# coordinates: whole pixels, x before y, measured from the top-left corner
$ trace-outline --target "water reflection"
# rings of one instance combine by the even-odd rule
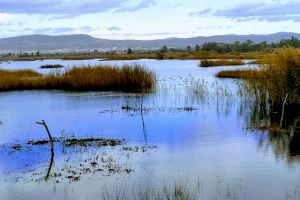
[[[51,144],[50,147],[50,157],[49,166],[47,170],[47,172],[45,178],[46,181],[49,179],[51,171],[53,166],[54,160],[54,144]]]
[[[293,156],[298,156],[296,155],[300,156],[300,121],[299,121],[295,129],[292,130],[290,145],[289,151],[290,149],[290,154],[293,158]]]
[[[255,96],[252,92],[245,89],[243,94],[240,96],[242,100],[240,107],[240,114],[245,118],[246,128],[254,132],[258,130],[262,131],[264,135],[260,137],[259,144],[259,149],[265,150],[270,148],[272,149],[277,159],[281,159],[283,158],[289,162],[287,163],[299,162],[300,160],[299,155],[300,151],[300,136],[299,132],[300,122],[300,105],[291,104],[285,106],[285,112],[283,117],[282,112],[282,107],[275,106],[271,106],[269,102],[264,99],[268,99],[264,97],[263,98]]]
[[[79,198],[96,199],[95,195],[105,181],[110,186],[120,182],[128,186],[145,184],[145,179],[150,185],[161,186],[164,182],[171,183],[178,179],[184,180],[188,178],[201,177],[209,190],[204,192],[210,197],[215,194],[215,187],[220,177],[230,181],[241,180],[247,191],[248,199],[282,199],[282,194],[288,186],[286,180],[292,185],[298,180],[299,169],[299,134],[281,133],[266,128],[278,122],[278,115],[268,106],[252,101],[252,95],[241,95],[239,81],[219,80],[213,76],[217,71],[236,67],[198,68],[198,61],[168,61],[142,60],[140,61],[117,61],[112,63],[140,62],[158,73],[158,83],[155,92],[143,95],[106,92],[69,93],[58,91],[35,91],[0,93],[1,122],[0,129],[0,144],[23,142],[32,139],[39,139],[46,134],[35,125],[36,119],[45,119],[51,126],[55,138],[65,135],[77,137],[117,138],[124,139],[128,142],[125,147],[96,149],[66,148],[56,144],[53,152],[48,146],[32,147],[25,151],[15,152],[9,155],[11,149],[1,149],[0,153],[1,161],[0,166],[1,172],[14,171],[23,171],[20,176],[27,178],[24,184],[14,185],[8,191],[16,190],[21,194],[33,187],[40,189],[32,194],[31,199],[40,196],[45,190],[51,195],[57,194],[49,190],[49,185],[40,185],[45,180],[58,180],[57,191],[65,187],[71,193],[69,197]],[[151,154],[142,154],[142,148],[137,153],[135,146],[158,146],[157,153]],[[291,126],[295,117],[288,114],[283,124],[287,127]],[[31,181],[33,173],[41,179],[38,184]],[[88,172],[87,176],[83,176],[74,183],[72,179],[77,179],[78,174]],[[58,177],[62,171],[65,179],[72,183],[62,181]],[[294,112],[287,107],[287,113]],[[6,187],[10,184],[0,181]],[[41,63],[35,63],[34,67],[38,67]],[[282,178],[272,179],[283,174]],[[8,178],[12,174],[7,173]]]

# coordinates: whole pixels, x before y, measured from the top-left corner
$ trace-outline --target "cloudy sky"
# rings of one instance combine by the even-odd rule
[[[290,32],[300,32],[300,0],[232,0],[228,1],[220,0],[33,0],[0,0],[0,37],[6,37],[22,35],[35,34],[61,35],[64,34],[89,34],[96,37],[114,39],[149,39],[175,37],[205,36],[227,34],[265,34],[283,31]]]

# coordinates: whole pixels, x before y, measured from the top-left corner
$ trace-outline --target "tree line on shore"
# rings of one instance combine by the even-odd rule
[[[284,48],[300,48],[300,41],[299,39],[295,37],[291,37],[290,39],[283,39],[279,42],[275,43],[269,43],[265,41],[257,43],[256,43],[251,40],[247,40],[244,42],[237,41],[231,44],[227,43],[217,42],[209,42],[205,43],[202,45],[195,45],[195,47],[189,46],[186,47],[186,49],[181,49],[182,52],[182,50],[190,52],[195,51],[195,52],[200,51],[207,51],[219,53],[243,52],[250,52],[261,51],[269,49]],[[173,52],[180,51],[180,49],[168,48],[167,46],[163,46],[162,48],[161,46],[160,52],[164,53],[165,52]]]

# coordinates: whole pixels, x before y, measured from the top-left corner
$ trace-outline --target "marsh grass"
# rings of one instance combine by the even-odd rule
[[[300,51],[297,49],[283,49],[264,57],[260,65],[260,70],[240,70],[222,71],[215,75],[218,77],[225,78],[240,78],[246,81],[239,81],[240,91],[243,102],[249,103],[251,109],[249,119],[250,123],[250,127],[254,127],[254,129],[259,129],[268,130],[269,133],[276,132],[283,133],[287,131],[290,131],[295,119],[299,117],[300,103]]]
[[[202,51],[198,51],[200,52],[167,52],[163,53],[159,52],[160,53],[154,52],[146,53],[124,54],[103,54],[100,58],[105,58],[111,60],[126,60],[145,59],[178,59],[182,60],[197,59],[197,60],[202,59],[257,59],[261,57],[261,53],[256,52],[238,53],[218,53]]]
[[[24,78],[36,77],[40,77],[43,76],[39,73],[32,70],[27,69],[17,70],[6,70],[0,69],[0,74],[1,78],[7,77]]]
[[[288,104],[300,103],[300,51],[296,49],[287,49],[276,52],[272,55],[267,56],[262,60],[264,64],[261,66],[266,69],[265,73],[271,75],[265,82],[267,87],[268,91],[270,91],[272,101],[276,104],[282,104],[284,101],[286,95],[288,95]]]
[[[125,200],[129,199],[136,200],[186,200],[209,199],[225,199],[230,200],[241,199],[245,199],[245,195],[242,183],[239,181],[228,182],[220,179],[216,184],[215,188],[206,187],[208,186],[200,180],[194,181],[189,181],[189,180],[166,184],[158,186],[141,185],[135,186],[136,185],[117,187],[104,187],[101,192],[103,200]]]
[[[0,70],[0,91],[23,90],[53,90],[51,89],[59,90],[82,91],[114,91],[137,92],[150,90],[154,88],[155,84],[155,74],[141,65],[132,65],[134,66],[125,65],[121,67],[106,65],[102,65],[100,66],[84,66],[72,68],[60,73],[52,73],[45,75],[39,73],[31,70],[17,70],[13,71],[5,70]]]
[[[288,96],[287,103],[289,104],[296,103],[300,103],[300,51],[296,49],[284,49],[276,52],[261,59],[260,63],[260,70],[239,70],[223,71],[219,72],[216,76],[222,78],[237,78],[248,79],[249,86],[255,93],[258,90],[265,90],[265,92],[269,93],[270,101],[272,105],[282,105],[286,96]]]
[[[131,192],[129,191],[130,192],[123,190],[117,190],[113,192],[109,192],[106,188],[104,191],[102,197],[103,200],[123,200],[127,199],[140,200],[196,200],[196,198],[194,194],[195,193],[190,191],[192,190],[186,188],[181,184],[175,184],[174,187],[170,188],[166,186],[163,186],[163,187],[159,189],[155,189],[148,186],[139,186],[135,188],[133,188]]]
[[[213,60],[203,59],[205,60],[201,60],[200,65],[200,66],[204,67],[221,66],[229,66],[242,65],[246,64],[240,59],[221,59]]]
[[[155,52],[145,52],[128,54],[126,53],[78,53],[58,54],[54,54],[35,56],[24,57],[12,56],[4,57],[0,57],[0,61],[29,61],[51,59],[76,60],[96,59],[119,60],[126,60],[149,59],[180,59],[184,60],[191,59],[198,59],[196,60],[203,59],[256,59],[261,57],[261,52],[254,52],[232,53],[219,53],[203,51],[198,52],[167,52],[163,53]]]
[[[231,78],[238,79],[236,78],[243,79],[258,79],[267,78],[270,76],[268,75],[267,77],[267,74],[260,70],[257,70],[250,69],[246,70],[231,70],[221,71],[216,74],[217,77],[220,78]]]

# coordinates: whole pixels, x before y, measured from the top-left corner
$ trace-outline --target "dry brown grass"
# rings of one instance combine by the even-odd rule
[[[0,74],[1,78],[6,77],[12,77],[19,78],[24,77],[22,78],[34,77],[38,77],[43,76],[37,72],[30,70],[25,69],[21,70],[6,70],[0,69]]]
[[[262,66],[266,71],[265,73],[270,75],[270,78],[268,79],[266,84],[271,94],[272,101],[279,104],[283,102],[287,94],[288,96],[288,103],[296,103],[294,102],[300,103],[300,49],[284,49],[278,51],[271,55],[265,56],[262,60]]]
[[[201,60],[200,65],[200,66],[204,67],[221,66],[229,66],[242,65],[246,64],[240,59],[223,59],[213,60],[203,59],[205,60]]]
[[[259,70],[254,70],[248,69],[250,70],[231,70],[221,71],[216,74],[217,77],[222,78],[231,78],[252,79],[256,79],[267,78],[266,74],[263,71]]]
[[[56,74],[51,74],[43,75],[31,70],[18,70],[14,71],[2,70],[0,72],[0,91],[23,90],[49,90],[53,89],[60,90],[83,91],[114,91],[137,92],[151,90],[155,85],[155,74],[152,72],[139,65],[131,66],[126,65],[122,67],[111,66],[97,66],[75,67],[62,73]]]
[[[300,50],[291,48],[289,49],[282,49],[275,52],[271,54],[267,55],[259,61],[261,70],[239,70],[223,71],[219,72],[216,76],[222,78],[241,78],[245,79],[250,80],[248,87],[253,89],[253,93],[257,93],[258,88],[266,93],[265,97],[268,97],[272,105],[281,105],[284,101],[287,96],[287,104],[300,104]]]
[[[199,51],[201,52],[177,52],[155,53],[146,53],[124,54],[108,54],[102,55],[102,58],[105,58],[111,60],[126,60],[145,59],[178,59],[182,60],[197,59],[197,60],[202,59],[256,59],[262,57],[260,56],[262,55],[257,52],[239,53],[215,53],[203,51]]]
[[[159,53],[155,52],[143,53],[134,53],[130,54],[124,53],[90,53],[92,54],[75,53],[52,55],[43,55],[37,56],[19,57],[15,56],[7,57],[0,57],[0,61],[12,61],[10,60],[19,61],[29,61],[38,60],[53,59],[76,60],[94,59],[98,59],[102,58],[110,60],[125,60],[148,59],[162,59],[161,55],[163,54],[163,59],[180,59],[184,60],[191,59],[198,59],[196,60],[205,59],[256,59],[261,57],[261,52],[257,52],[235,53],[217,53],[202,51],[197,52],[173,52]]]

